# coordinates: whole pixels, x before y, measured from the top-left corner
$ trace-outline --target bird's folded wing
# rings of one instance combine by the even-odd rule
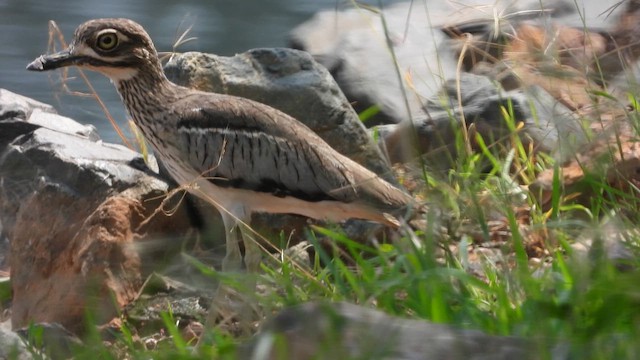
[[[233,98],[235,102],[226,101],[206,107],[195,107],[182,115],[177,125],[180,138],[179,144],[191,166],[218,186],[227,186],[271,193],[281,196],[292,196],[309,201],[334,200],[349,202],[356,200],[358,196],[352,173],[340,156],[309,129],[292,118],[272,108],[249,101],[243,104],[235,104],[241,99]]]

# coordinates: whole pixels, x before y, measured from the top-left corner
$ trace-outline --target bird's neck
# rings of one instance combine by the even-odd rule
[[[148,64],[144,67],[138,68],[136,73],[128,79],[124,79],[113,81],[121,97],[124,104],[137,126],[143,129],[150,126],[154,126],[155,118],[160,115],[165,113],[169,107],[176,93],[176,85],[170,82],[166,77],[159,62],[156,64]]]

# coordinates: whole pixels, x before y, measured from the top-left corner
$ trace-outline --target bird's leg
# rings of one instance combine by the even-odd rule
[[[237,272],[241,270],[242,262],[242,258],[239,245],[240,241],[242,238],[242,234],[238,226],[237,220],[235,216],[223,210],[220,211],[225,229],[226,243],[226,253],[222,263],[222,272]]]
[[[241,307],[238,313],[238,318],[243,332],[247,335],[251,334],[252,325],[258,318],[259,311],[255,306],[255,294],[257,283],[257,277],[262,257],[261,250],[258,244],[254,238],[251,230],[248,224],[252,215],[245,213],[243,218],[238,221],[236,231],[240,232],[245,251],[244,258],[246,273],[243,277],[242,283],[243,287],[241,292],[242,302]]]
[[[221,315],[223,319],[237,318],[247,334],[249,334],[254,312],[251,303],[251,296],[255,291],[256,286],[255,273],[259,268],[261,257],[260,250],[252,237],[247,224],[250,220],[250,216],[243,207],[234,208],[220,211],[226,231],[226,254],[222,263],[222,272],[227,274],[232,273],[238,274],[241,270],[243,261],[238,242],[243,241],[245,249],[245,256],[244,260],[247,274],[242,275],[241,289],[235,289],[221,282],[213,298],[205,324],[207,328],[215,326],[217,320]]]
[[[245,267],[248,274],[253,275],[257,274],[260,269],[260,265],[262,257],[262,253],[260,247],[252,235],[252,233],[246,224],[238,224],[241,231],[242,237],[243,242],[245,250],[244,261]]]
[[[238,224],[237,217],[233,213],[220,209],[220,213],[222,218],[225,230],[226,249],[226,253],[221,266],[222,273],[236,273],[240,272],[242,265],[242,258],[239,245],[241,238],[241,232],[237,225]],[[232,299],[234,291],[228,286],[224,284],[222,278],[216,290],[209,308],[205,323],[205,328],[211,328],[216,325],[218,317],[223,317],[223,322],[233,316],[234,312],[232,309]]]

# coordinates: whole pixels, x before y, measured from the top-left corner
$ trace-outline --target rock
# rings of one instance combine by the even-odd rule
[[[0,109],[18,108],[0,122],[0,219],[4,232],[10,241],[10,259],[13,293],[12,326],[22,327],[34,322],[58,323],[73,332],[80,333],[86,327],[85,314],[91,312],[95,323],[108,321],[123,306],[134,298],[144,279],[144,264],[152,264],[152,254],[142,251],[142,245],[161,236],[179,238],[190,229],[191,224],[182,206],[169,218],[162,212],[154,214],[168,188],[167,183],[145,166],[139,154],[122,146],[94,141],[90,131],[85,136],[76,134],[83,126],[63,118],[72,134],[46,128],[35,124],[53,124],[56,120],[50,112],[19,97],[15,105],[0,103]],[[173,239],[174,249],[181,243]]]
[[[610,196],[620,196],[624,200],[637,195],[634,189],[640,182],[640,145],[635,134],[634,125],[630,124],[625,113],[611,119],[602,119],[594,121],[592,131],[595,136],[591,143],[571,158],[559,163],[558,169],[558,181],[564,193],[571,194],[572,201],[591,207],[593,196],[601,196],[602,186],[612,189],[617,189],[621,195],[617,195],[614,190]],[[550,168],[540,173],[535,182],[528,187],[537,197],[543,208],[549,208],[553,193],[555,169]]]
[[[46,128],[70,134],[75,134],[84,136],[94,141],[96,141],[100,139],[93,125],[82,125],[69,118],[58,115],[52,106],[34,100],[11,92],[5,89],[0,89],[0,120],[14,119],[24,121],[26,127],[30,129],[40,127]],[[26,124],[31,124],[35,125],[34,127],[28,126]],[[12,139],[10,135],[6,137]]]
[[[256,49],[231,57],[225,57],[193,52],[174,55],[165,66],[165,71],[170,80],[179,84],[205,91],[223,93],[248,98],[274,107],[292,116],[307,125],[338,151],[360,163],[388,180],[393,181],[389,167],[330,74],[306,53],[289,49]]]
[[[473,124],[473,132],[482,135],[486,144],[506,143],[510,141],[507,135],[511,132],[502,109],[512,109],[514,121],[524,123],[521,136],[524,142],[534,142],[536,150],[559,154],[562,159],[574,153],[577,146],[584,144],[586,140],[579,118],[563,105],[539,87],[533,87],[504,91],[499,84],[484,76],[467,73],[462,73],[458,80],[446,81],[440,96],[427,100],[423,110],[426,115],[414,118],[412,122],[379,126],[377,129],[382,146],[393,163],[409,161],[418,155],[427,154],[427,165],[436,169],[445,169],[450,167],[456,157],[456,137],[463,125],[462,118],[468,127]],[[418,143],[411,141],[415,134]],[[476,143],[471,133],[471,144]]]
[[[3,179],[4,200],[0,205],[4,213],[2,222],[6,233],[11,237],[14,226],[14,219],[19,213],[19,207],[23,205],[34,191],[49,189],[55,193],[63,193],[71,199],[84,198],[98,202],[109,196],[134,186],[143,179],[149,182],[148,186],[166,192],[166,184],[129,165],[137,159],[140,155],[122,146],[95,142],[86,138],[37,127],[35,130],[16,137],[0,154],[0,175]],[[18,134],[22,129],[20,122],[11,121],[7,122],[3,121],[0,125],[3,133]]]
[[[490,20],[493,25],[493,14],[510,14],[507,22],[538,15],[542,9],[540,1],[477,1],[460,3],[454,2],[402,2],[386,7],[380,11],[372,11],[367,8],[352,8],[342,11],[328,10],[317,14],[311,19],[293,30],[289,36],[292,47],[309,52],[315,59],[328,68],[349,100],[354,102],[357,110],[361,111],[375,105],[380,108],[380,112],[368,121],[367,125],[398,123],[423,115],[422,111],[423,99],[432,97],[445,81],[456,78],[458,60],[447,41],[447,37],[436,29],[454,21],[462,22],[478,19]],[[544,8],[552,13],[563,14],[576,8],[572,0],[544,1]],[[491,5],[495,12],[486,12],[487,5]]]
[[[412,26],[409,32],[405,33],[405,26],[409,7],[408,3],[389,6],[384,12],[387,23],[389,39],[385,41],[385,30],[379,15],[370,11],[359,9],[351,9],[338,12],[330,10],[316,14],[312,19],[291,31],[290,40],[292,47],[307,51],[330,71],[348,99],[352,101],[357,113],[376,105],[380,111],[366,122],[368,126],[390,123],[398,123],[420,114],[421,98],[431,96],[441,83],[440,77],[451,78],[456,72],[455,59],[448,53],[438,54],[438,43],[445,41],[445,36],[430,30],[424,9],[414,9],[411,13],[411,22],[419,26]],[[400,84],[399,77],[412,76],[415,89],[411,89],[404,81]],[[392,55],[386,46],[391,46],[398,61],[398,74]],[[426,64],[434,64],[432,68]],[[437,59],[442,56],[441,62]]]
[[[604,16],[586,18],[581,15],[577,20],[567,16],[551,21],[545,17],[525,22],[506,22],[496,31],[494,22],[464,24],[445,31],[459,36],[466,32],[461,38],[461,44],[469,50],[464,53],[465,62],[484,61],[492,62],[506,59],[513,63],[526,63],[535,67],[542,75],[551,76],[553,71],[557,80],[567,79],[570,70],[576,71],[579,76],[586,77],[599,84],[608,82],[622,72],[629,71],[640,56],[640,48],[636,42],[640,29],[637,24],[640,19],[640,9],[635,1],[609,1],[592,2],[588,6],[591,14],[608,14]],[[491,53],[493,59],[486,56],[487,52]],[[594,8],[601,8],[597,13]],[[473,35],[471,42],[469,35]]]
[[[96,141],[101,140],[94,125],[83,125],[69,118],[55,114],[52,114],[39,109],[34,109],[33,111],[27,120],[27,122],[33,124],[46,128],[70,134],[80,135],[85,137],[92,141]]]
[[[42,103],[32,99],[9,91],[5,89],[0,89],[0,120],[3,120],[11,118],[15,118],[25,120],[29,118],[34,110],[39,110],[48,113],[55,114],[56,112],[54,108],[50,105]]]
[[[27,348],[20,336],[11,330],[10,322],[6,321],[1,323],[0,324],[0,359],[28,360],[33,359],[33,357]]]
[[[239,359],[370,359],[416,360],[421,359],[463,359],[467,360],[480,359],[540,359],[537,349],[531,341],[519,338],[491,336],[478,331],[457,329],[450,326],[423,321],[403,319],[387,315],[380,311],[346,303],[308,303],[284,310],[264,325],[259,334],[247,344],[240,348]]]
[[[507,92],[507,96],[518,100],[526,116],[519,120],[524,122],[523,132],[534,144],[536,150],[553,154],[558,161],[563,161],[575,155],[579,148],[585,145],[589,140],[584,130],[582,120],[579,115],[569,109],[559,100],[555,98],[539,86],[531,86]]]
[[[59,324],[55,323],[37,323],[32,324],[28,327],[17,330],[17,333],[29,342],[30,346],[38,350],[40,354],[46,355],[45,358],[56,359],[71,359],[79,353],[83,343],[79,338]]]
[[[621,218],[614,216],[604,216],[596,226],[586,228],[576,239],[575,243],[571,244],[572,250],[573,267],[581,266],[585,267],[585,272],[592,271],[600,271],[604,259],[619,270],[629,272],[637,270],[637,259],[632,250],[634,247],[632,239],[638,236],[638,229],[626,226]]]
[[[9,239],[6,236],[6,235],[2,229],[2,225],[0,220],[0,278],[9,276],[9,255],[8,257],[10,245]],[[3,296],[5,293],[3,288],[0,292],[3,295],[0,295],[0,301],[6,300]],[[9,294],[10,292],[10,284],[9,286]]]
[[[192,282],[193,276],[185,279],[189,284],[181,282],[175,277],[169,277],[154,273],[147,278],[134,301],[126,307],[127,322],[135,327],[139,334],[149,334],[161,331],[167,327],[163,315],[170,313],[178,326],[182,329],[189,324],[204,320],[206,316],[206,311],[210,301],[214,294],[215,288],[211,286],[211,278],[197,279],[199,273],[193,268],[196,279]]]

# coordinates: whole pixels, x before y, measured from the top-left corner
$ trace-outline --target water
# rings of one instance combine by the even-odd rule
[[[57,73],[38,73],[25,70],[26,65],[40,54],[47,52],[48,32],[48,20],[55,20],[69,42],[77,25],[91,18],[110,17],[128,17],[140,23],[147,29],[159,51],[170,51],[177,36],[181,22],[193,26],[191,34],[198,39],[181,47],[179,51],[195,50],[223,55],[233,55],[251,48],[285,46],[287,34],[292,28],[308,19],[318,10],[336,7],[336,0],[269,0],[165,1],[149,0],[130,1],[76,0],[53,1],[41,0],[0,0],[0,87],[54,105],[60,114],[73,118],[81,122],[94,124],[105,141],[121,142],[93,98],[74,96],[64,93]],[[126,114],[115,90],[107,79],[98,74],[87,72],[94,86],[112,114],[120,124],[126,124]],[[80,78],[73,78],[67,83],[73,90],[86,91]]]

